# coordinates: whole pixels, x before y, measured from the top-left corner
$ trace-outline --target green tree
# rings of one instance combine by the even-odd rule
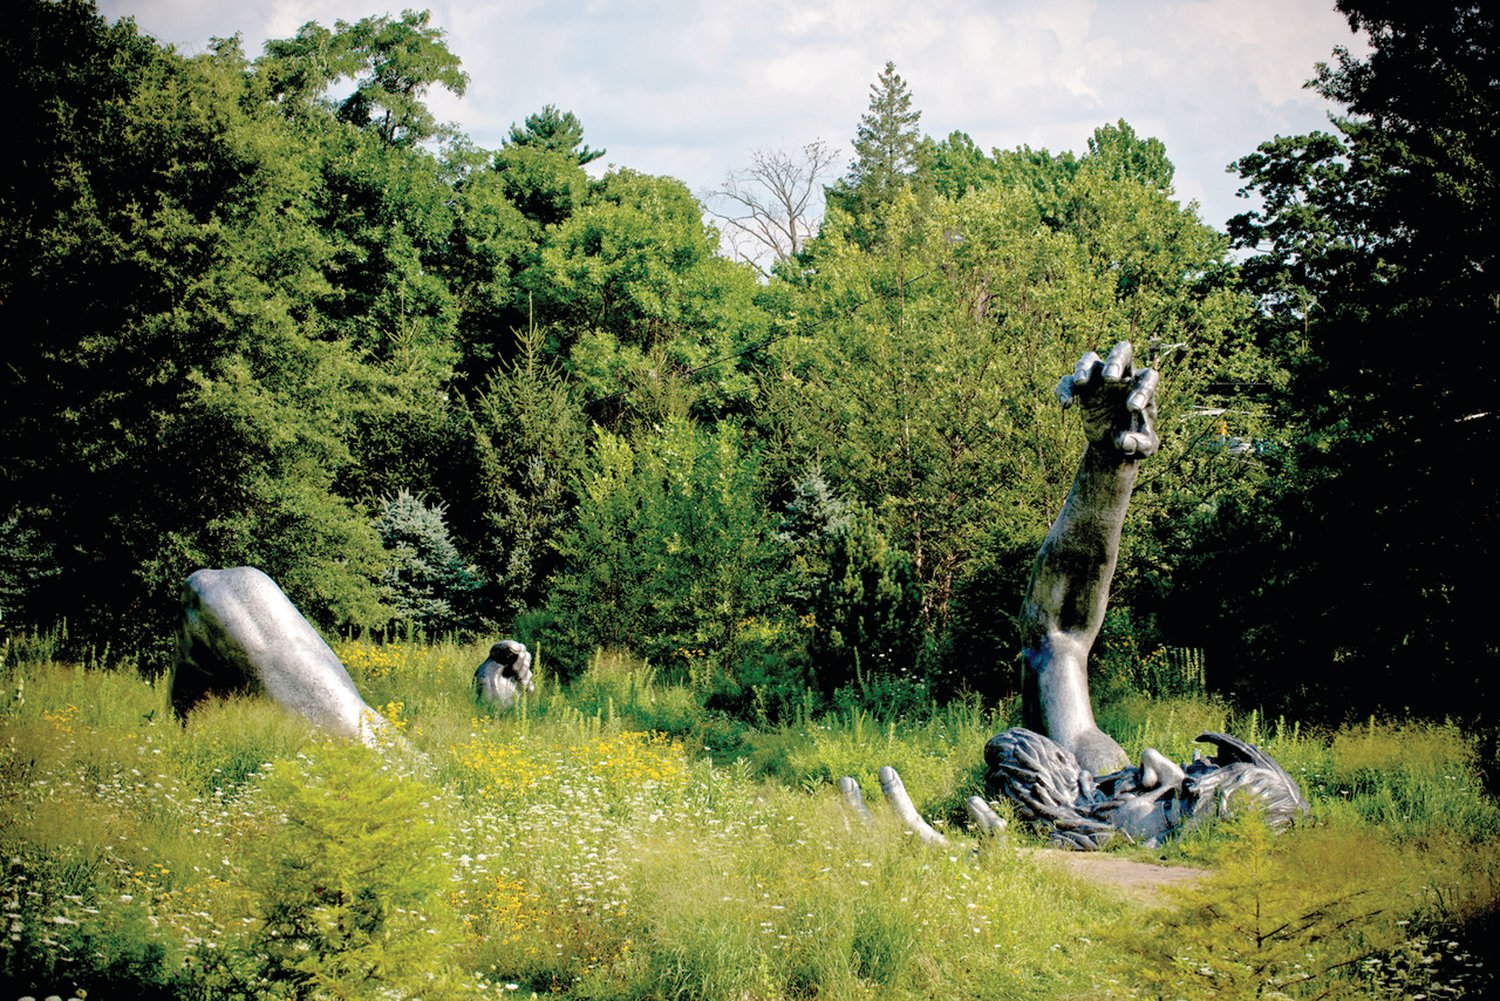
[[[920,134],[917,127],[922,113],[912,108],[912,96],[903,78],[896,72],[894,63],[888,61],[870,91],[870,108],[861,118],[853,143],[856,155],[847,177],[849,187],[867,190],[876,203],[885,201],[901,183],[917,169]]]
[[[966,132],[954,131],[943,141],[930,144],[926,158],[929,175],[937,193],[950,199],[960,199],[972,189],[983,188],[1002,181],[1003,172],[998,163],[983,152]]]
[[[606,150],[593,150],[583,142],[583,126],[572,111],[560,111],[556,106],[548,104],[539,112],[528,116],[520,126],[513,123],[509,130],[506,145],[510,147],[526,147],[566,155],[574,159],[579,167],[605,156]]]
[[[703,221],[703,208],[680,181],[621,169],[610,172],[594,185],[587,202],[546,234],[539,267],[524,278],[534,290],[538,323],[546,326],[588,398],[596,402],[596,417],[613,419],[606,408],[612,401],[616,412],[630,411],[650,421],[692,412],[710,416],[744,409],[755,390],[753,379],[733,362],[748,346],[764,339],[768,320],[757,301],[758,289],[753,268],[717,256],[718,232]]]
[[[1385,2],[1341,2],[1338,7],[1371,43],[1367,58],[1339,49],[1310,85],[1348,110],[1332,122],[1337,132],[1271,140],[1235,165],[1265,204],[1231,222],[1237,244],[1256,251],[1243,270],[1264,308],[1260,337],[1286,360],[1294,380],[1277,398],[1288,447],[1256,502],[1233,505],[1204,527],[1203,555],[1186,578],[1178,622],[1200,621],[1211,652],[1232,674],[1255,674],[1257,686],[1339,713],[1396,705],[1433,713],[1494,714],[1489,678],[1496,665],[1496,647],[1471,625],[1483,619],[1490,599],[1482,577],[1471,572],[1494,559],[1497,477],[1483,456],[1500,420],[1485,403],[1497,390],[1495,370],[1469,361],[1484,356],[1500,322],[1494,293],[1496,177],[1500,166],[1500,35],[1494,11],[1468,2],[1411,7]]]
[[[1243,490],[1249,482],[1226,454],[1198,449],[1189,410],[1211,403],[1210,383],[1257,370],[1254,353],[1237,333],[1248,304],[1233,288],[1225,241],[1164,192],[1130,178],[1112,178],[1067,159],[1025,149],[983,159],[957,139],[951,149],[986,179],[955,200],[903,192],[884,210],[879,247],[863,247],[856,224],[843,215],[826,222],[810,260],[817,265],[791,291],[795,321],[772,348],[763,409],[769,480],[792,485],[813,460],[874,512],[889,545],[909,555],[922,602],[921,625],[942,651],[946,684],[1003,688],[1011,682],[1001,666],[1019,646],[1009,614],[1018,609],[1028,567],[1067,490],[1082,446],[1080,432],[1054,404],[1052,388],[1084,351],[1130,338],[1144,360],[1163,368],[1162,409],[1166,454],[1142,472],[1118,581],[1117,600],[1136,601],[1181,558],[1160,539],[1186,514],[1226,490]]]
[[[529,199],[534,188],[527,177],[518,192],[513,186],[518,179],[494,169],[497,154],[466,143],[451,143],[444,151],[440,169],[450,202],[452,226],[438,265],[452,295],[454,331],[458,348],[458,383],[466,392],[483,383],[497,364],[509,356],[512,332],[525,327],[530,315],[530,298],[520,276],[537,265],[541,238],[540,223],[534,215],[562,202],[570,212],[574,193],[565,184],[554,187],[564,198],[554,199],[547,173],[542,174],[542,195],[524,212],[515,201]]]
[[[434,83],[461,97],[469,81],[458,57],[446,48],[444,30],[430,26],[430,12],[406,10],[398,21],[386,15],[365,18],[352,24],[339,19],[332,31],[315,22],[305,23],[293,39],[269,41],[259,67],[272,95],[294,113],[325,101],[325,96],[340,80],[352,80],[354,90],[333,108],[339,119],[370,130],[388,145],[410,146],[435,136],[438,124],[421,100]]]
[[[325,289],[326,240],[305,224],[314,182],[282,118],[257,109],[243,56],[231,40],[190,61],[160,48],[125,22],[109,26],[85,3],[25,3],[4,38],[5,62],[28,109],[16,122],[25,150],[3,199],[3,308],[12,329],[0,467],[23,520],[51,540],[60,572],[32,588],[23,603],[32,622],[66,615],[99,631],[163,636],[181,579],[198,566],[254,562],[267,570],[314,617],[368,620],[380,609],[370,577],[380,550],[366,519],[333,491],[334,479],[350,466],[340,402],[359,368],[344,345],[307,337],[297,321]]]
[[[543,351],[543,331],[534,328],[521,336],[514,358],[491,373],[483,391],[472,398],[467,405],[475,457],[472,474],[453,486],[452,497],[464,496],[470,536],[478,541],[475,548],[492,583],[485,593],[486,605],[501,623],[525,611],[543,608],[561,560],[556,546],[560,532],[571,523],[577,496],[577,480],[583,475],[588,448],[588,430],[579,398],[580,390]]]
[[[1171,194],[1174,168],[1167,156],[1164,144],[1156,138],[1141,139],[1126,121],[1121,118],[1118,122],[1097,128],[1087,142],[1088,152],[1081,160],[1082,165],[1099,171],[1112,180],[1132,180],[1166,194]]]
[[[766,631],[766,622],[780,617],[778,580],[783,562],[772,519],[762,503],[755,455],[742,447],[740,429],[731,421],[710,430],[678,417],[636,446],[607,431],[596,430],[591,469],[582,485],[577,522],[562,533],[558,545],[565,562],[550,599],[557,630],[548,643],[563,671],[578,670],[595,647],[629,649],[708,690],[736,686],[736,669]]]
[[[258,971],[276,997],[354,999],[369,997],[372,991],[395,996],[456,997],[464,993],[453,972],[456,947],[462,942],[457,923],[445,901],[447,832],[432,804],[439,794],[415,778],[399,776],[377,752],[354,744],[324,744],[296,760],[280,762],[260,783],[255,795],[279,815],[260,838],[253,839],[244,873],[255,908]]]
[[[255,563],[277,579],[302,609],[319,622],[375,624],[387,618],[375,580],[384,556],[364,505],[403,486],[434,490],[459,429],[441,395],[459,356],[454,338],[467,305],[505,285],[513,254],[503,248],[521,216],[466,210],[465,223],[485,222],[473,244],[452,239],[460,217],[449,176],[415,140],[432,132],[414,108],[425,79],[442,81],[455,65],[421,15],[302,32],[251,66],[232,38],[189,60],[138,35],[129,21],[110,26],[86,3],[27,2],[2,40],[6,69],[27,105],[16,124],[26,146],[4,198],[0,309],[36,317],[13,341],[0,443],[7,502],[3,517],[36,558],[55,557],[55,575],[37,574],[7,606],[34,622],[65,615],[101,632],[166,637],[181,579],[199,566]],[[323,95],[341,74],[367,82],[370,116],[365,126],[339,119]],[[476,244],[490,254],[491,272],[455,264],[455,254]]]
[[[831,529],[823,541],[828,570],[815,584],[809,605],[811,620],[808,653],[812,671],[820,686],[828,693],[848,684],[863,685],[881,675],[906,680],[921,680],[925,667],[921,659],[926,644],[920,590],[909,558],[890,544],[869,509],[855,502],[845,522]]]
[[[682,288],[682,275],[712,259],[716,250],[716,235],[703,222],[700,204],[680,181],[623,169],[610,172],[601,180],[585,205],[581,206],[551,235],[542,254],[555,318],[572,330],[605,329],[622,342],[645,348],[675,332],[691,305]]]
[[[386,501],[374,524],[388,555],[388,561],[380,576],[380,583],[396,619],[413,624],[431,634],[469,628],[474,624],[471,610],[474,594],[484,583],[476,567],[465,564],[449,534],[442,505],[433,505],[404,489]]]
[[[859,122],[853,144],[856,156],[845,176],[827,189],[825,196],[828,207],[844,213],[856,221],[861,242],[867,246],[878,234],[876,227],[881,210],[906,186],[920,167],[921,137],[918,127],[921,112],[912,108],[912,96],[904,79],[897,73],[893,62],[888,61],[870,89],[870,105]]]
[[[816,465],[795,483],[778,536],[791,555],[793,577],[787,593],[800,608],[811,670],[820,687],[829,694],[846,685],[862,686],[881,675],[908,680],[920,677],[926,635],[922,621],[920,592],[908,557],[889,543],[870,508],[838,497]]]
[[[506,197],[536,228],[538,243],[541,229],[563,223],[589,197],[589,183],[587,175],[570,152],[551,149],[536,145],[519,144],[506,146],[495,155],[494,168]]]

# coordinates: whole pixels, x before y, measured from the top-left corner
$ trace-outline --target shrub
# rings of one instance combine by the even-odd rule
[[[561,534],[559,549],[566,562],[553,591],[551,629],[546,637],[553,669],[575,677],[595,648],[632,650],[656,664],[673,681],[692,679],[696,687],[713,691],[716,675],[732,674],[747,640],[747,624],[779,613],[784,560],[770,518],[760,503],[756,455],[742,447],[738,427],[728,422],[709,432],[686,420],[673,419],[638,447],[601,429],[593,448],[591,473],[585,479],[576,523]]]
[[[889,543],[874,513],[861,502],[835,498],[819,469],[815,468],[796,484],[779,536],[794,555],[793,562],[801,578],[792,594],[803,610],[808,658],[820,688],[827,694],[851,685],[868,706],[880,705],[884,699],[863,697],[868,682],[879,677],[921,680],[918,661],[924,649],[921,594],[909,556]]]
[[[1123,931],[1139,960],[1129,973],[1160,996],[1238,999],[1277,997],[1359,998],[1370,996],[1359,965],[1363,959],[1396,947],[1404,937],[1399,916],[1413,910],[1408,868],[1390,846],[1373,833],[1325,828],[1277,836],[1270,831],[1254,804],[1245,800],[1234,816],[1218,825],[1222,837],[1208,844],[1205,855],[1216,871],[1206,880],[1178,893],[1178,907],[1160,912],[1142,929]]]
[[[443,896],[447,874],[442,854],[448,836],[438,795],[417,780],[399,775],[373,751],[354,744],[329,743],[272,768],[257,793],[275,814],[263,836],[250,844],[246,876],[258,923],[254,941],[262,964],[259,974],[272,990],[284,997],[357,999],[383,992],[395,996],[441,997],[457,991],[451,975],[458,936]]]

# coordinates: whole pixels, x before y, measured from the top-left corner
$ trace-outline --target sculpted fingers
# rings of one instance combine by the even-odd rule
[[[1071,373],[1061,378],[1055,389],[1055,396],[1065,410],[1075,402],[1073,387],[1075,377]]]
[[[1065,409],[1075,401],[1078,391],[1088,387],[1103,366],[1097,352],[1089,351],[1080,358],[1073,372],[1061,378],[1055,392],[1056,396]]]
[[[1098,354],[1092,350],[1082,356],[1075,367],[1073,378],[1075,388],[1082,387],[1089,384],[1096,373],[1100,371],[1101,362]]]
[[[1133,413],[1144,413],[1149,405],[1154,403],[1154,395],[1160,378],[1156,370],[1148,368],[1141,371],[1136,375],[1131,391],[1126,400],[1126,408]]]
[[[1152,455],[1158,450],[1160,442],[1154,428],[1154,421],[1156,410],[1155,393],[1159,379],[1158,372],[1149,368],[1137,373],[1125,401],[1125,406],[1130,425],[1127,429],[1120,431],[1115,438],[1116,445],[1124,455],[1138,458]]]
[[[1116,437],[1116,444],[1122,454],[1134,457],[1146,457],[1155,453],[1159,447],[1159,439],[1153,429],[1147,428],[1139,431],[1122,431]]]
[[[1103,366],[1102,375],[1105,382],[1119,382],[1129,379],[1132,373],[1133,349],[1131,343],[1127,341],[1122,341],[1117,343],[1111,351]]]

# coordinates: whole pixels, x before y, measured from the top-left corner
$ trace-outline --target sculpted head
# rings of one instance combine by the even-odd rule
[[[532,656],[522,642],[506,639],[493,644],[486,660],[476,670],[474,678],[475,692],[480,699],[504,707],[510,705],[520,691],[534,691],[534,681],[532,667]]]

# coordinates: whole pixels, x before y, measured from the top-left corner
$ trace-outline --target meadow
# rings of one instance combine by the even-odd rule
[[[0,900],[5,922],[0,969],[8,994],[89,998],[948,998],[1481,997],[1493,980],[1482,953],[1500,891],[1500,810],[1483,789],[1476,737],[1453,724],[1374,720],[1330,730],[1238,713],[1199,692],[1165,696],[1116,685],[1099,718],[1136,755],[1147,745],[1184,760],[1202,730],[1232,731],[1264,746],[1298,778],[1314,807],[1309,823],[1273,838],[1250,812],[1154,850],[1120,844],[1121,856],[1203,866],[1213,874],[1153,909],[1066,873],[1014,824],[999,838],[979,839],[963,825],[963,798],[982,789],[981,748],[988,737],[1016,721],[1018,706],[963,700],[894,715],[870,706],[815,713],[813,700],[743,720],[706,710],[700,693],[623,654],[596,654],[578,680],[561,688],[541,663],[539,689],[504,715],[476,706],[468,686],[484,647],[451,642],[335,643],[366,700],[393,720],[401,737],[378,751],[326,740],[263,699],[242,697],[202,704],[184,722],[173,716],[164,682],[141,676],[130,657],[101,651],[66,656],[57,635],[7,640],[0,697]],[[948,847],[924,848],[882,808],[874,772],[883,764],[897,766],[920,811],[948,834]],[[844,812],[833,783],[847,773],[861,781],[877,817],[869,826]]]

